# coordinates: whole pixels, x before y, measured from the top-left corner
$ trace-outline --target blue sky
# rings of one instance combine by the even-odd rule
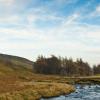
[[[94,64],[100,63],[100,0],[0,0],[0,52],[3,53],[20,56],[25,57],[32,60],[35,60],[38,55],[42,54],[46,56],[51,56],[49,55],[54,54],[57,56],[62,55],[60,56],[65,56],[74,58],[74,59],[78,58],[82,58],[86,61],[88,61],[91,65]]]

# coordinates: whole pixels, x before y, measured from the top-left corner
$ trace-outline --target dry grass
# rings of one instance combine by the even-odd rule
[[[66,84],[67,83],[71,83],[75,82],[80,83],[85,82],[85,83],[91,80],[93,81],[91,82],[96,81],[100,83],[100,77],[98,76],[99,77],[94,76],[90,77],[81,77],[77,78],[73,77],[72,78],[60,76],[48,75],[32,74],[32,73],[27,75],[27,77],[25,73],[17,74],[19,75],[12,73],[14,74],[9,74],[8,76],[2,75],[4,76],[0,76],[0,100],[38,100],[43,97],[45,98],[50,97],[57,96],[65,94],[68,94],[74,91],[75,90],[73,86]]]
[[[1,93],[0,96],[0,100],[38,100],[43,97],[45,98],[50,97],[57,96],[65,94],[68,94],[74,91],[75,90],[74,87],[70,86],[70,85],[59,83],[54,83],[38,82],[20,82],[22,83],[17,83],[18,86],[19,84],[19,86],[24,88],[21,89],[20,87],[20,90],[12,91],[13,92],[9,91],[11,92]]]
[[[42,97],[48,97],[57,96],[62,94],[66,94],[71,92],[74,91],[74,87],[71,86],[66,84],[58,83],[57,81],[62,77],[57,76],[53,76],[45,75],[34,74],[31,72],[26,70],[14,71],[10,70],[9,68],[8,72],[7,69],[5,70],[4,66],[3,68],[2,66],[0,72],[4,73],[1,76],[0,74],[0,100],[38,100]],[[6,71],[7,71],[5,74],[4,72]]]

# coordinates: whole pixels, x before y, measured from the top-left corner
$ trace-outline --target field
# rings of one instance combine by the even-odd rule
[[[65,94],[68,94],[74,91],[75,90],[74,87],[65,83],[61,83],[56,81],[55,77],[57,78],[57,76],[49,76],[35,74],[29,73],[26,77],[26,75],[21,73],[21,74],[16,73],[18,74],[12,73],[14,74],[11,74],[6,76],[4,75],[0,76],[0,100],[38,100],[43,97],[50,97],[57,96]]]
[[[74,91],[75,90],[73,86],[63,83],[58,83],[55,81],[53,81],[51,79],[55,80],[55,76],[47,76],[38,74],[34,74],[32,71],[32,62],[27,60],[27,59],[20,58],[13,56],[6,56],[0,55],[0,100],[38,100],[43,97],[48,97],[57,96],[63,94],[68,94]],[[50,80],[52,81],[52,82],[47,81]]]
[[[73,84],[78,83],[89,83],[87,84],[94,83],[100,83],[100,76],[83,77],[69,77],[53,75],[52,75],[34,74],[32,70],[32,62],[27,60],[28,59],[19,58],[21,59],[14,57],[10,57],[10,59],[8,55],[8,58],[8,59],[5,60],[5,57],[0,57],[0,100],[38,100],[43,97],[46,98],[46,97],[50,97],[62,95],[71,93],[71,92],[75,91],[75,88],[72,86]],[[68,85],[68,84],[72,84],[72,85]]]

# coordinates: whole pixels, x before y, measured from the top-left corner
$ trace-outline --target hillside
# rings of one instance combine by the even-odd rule
[[[20,78],[18,77],[26,77],[27,74],[27,76],[31,74],[32,74],[33,69],[32,71],[33,67],[33,62],[25,58],[14,56],[2,54],[0,54],[0,79],[3,79],[1,78],[6,79],[8,77],[11,79],[15,79],[16,77]],[[12,77],[14,78],[11,78]]]
[[[16,85],[13,85],[17,82],[29,81],[31,78],[33,74],[33,69],[32,71],[33,63],[33,62],[25,58],[14,56],[2,54],[0,54],[0,93],[11,91],[16,91],[14,90],[20,89],[20,86]]]

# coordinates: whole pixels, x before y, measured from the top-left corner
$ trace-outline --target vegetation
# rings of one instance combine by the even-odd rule
[[[69,67],[68,66],[64,67],[66,64],[65,57],[64,59],[60,57],[58,58],[54,56],[45,59],[44,62],[40,60],[38,60],[42,58],[40,57],[34,64],[34,69],[33,66],[33,62],[30,61],[24,58],[22,58],[14,56],[4,55],[0,55],[0,100],[37,100],[41,98],[42,97],[48,97],[57,96],[63,94],[67,94],[72,92],[75,90],[73,86],[67,84],[82,83],[87,83],[91,82],[96,83],[100,83],[100,76],[95,76],[74,77],[74,75],[76,76],[76,73],[74,73],[75,70],[71,69],[70,70],[72,73],[73,71],[72,77],[70,73],[66,73],[67,69],[65,71],[65,68],[70,68],[70,64],[73,69],[73,64],[78,66],[79,62],[78,64],[72,60],[68,59],[66,60],[68,61],[67,64],[69,64]],[[46,60],[46,64],[43,68],[43,66]],[[83,75],[81,72],[79,75]],[[70,60],[71,63],[69,63]],[[47,68],[48,66],[49,70]],[[72,62],[74,63],[72,64]],[[40,67],[40,71],[39,69]],[[45,71],[44,69],[45,67]],[[37,73],[34,73],[35,72]],[[48,74],[50,75],[47,75]]]
[[[98,74],[99,76],[100,72],[100,64],[96,66],[95,64],[93,67],[93,71],[94,75],[97,75]]]
[[[34,63],[34,70],[36,73],[47,74],[54,74],[58,75],[73,76],[89,76],[93,74],[93,70],[92,69],[88,63],[83,61],[82,59],[76,59],[78,60],[74,62],[73,59],[70,58],[70,59],[59,57],[59,58],[53,55],[54,56],[49,57],[51,58],[46,58],[42,56],[38,57],[37,61]]]
[[[34,63],[26,59],[14,56],[9,56],[8,54],[6,58],[6,55],[0,55],[0,100],[36,100],[41,98],[42,97],[46,97],[57,96],[61,94],[69,93],[73,91],[74,91],[74,87],[66,84],[64,83],[59,83],[55,81],[53,81],[49,83],[50,82],[45,80],[48,79],[46,78],[51,79],[54,77],[48,76],[45,77],[45,75],[35,74],[33,72],[33,67],[32,69],[33,64]],[[43,83],[42,81],[43,79]]]
[[[38,100],[43,97],[45,98],[50,97],[62,95],[71,93],[72,92],[75,90],[72,86],[65,84],[57,83],[59,84],[55,83],[47,83],[39,82],[31,83],[31,86],[28,85],[30,85],[28,81],[27,83],[24,84],[23,82],[22,85],[27,85],[28,87],[27,89],[27,87],[19,91],[16,91],[3,94],[0,95],[0,100]],[[21,86],[21,83],[20,84]]]
[[[20,69],[22,66],[22,68],[31,69],[32,71],[33,62],[25,58],[14,56],[2,54],[0,54],[0,63],[2,63],[6,65],[7,66],[12,69],[12,68],[15,69]]]

